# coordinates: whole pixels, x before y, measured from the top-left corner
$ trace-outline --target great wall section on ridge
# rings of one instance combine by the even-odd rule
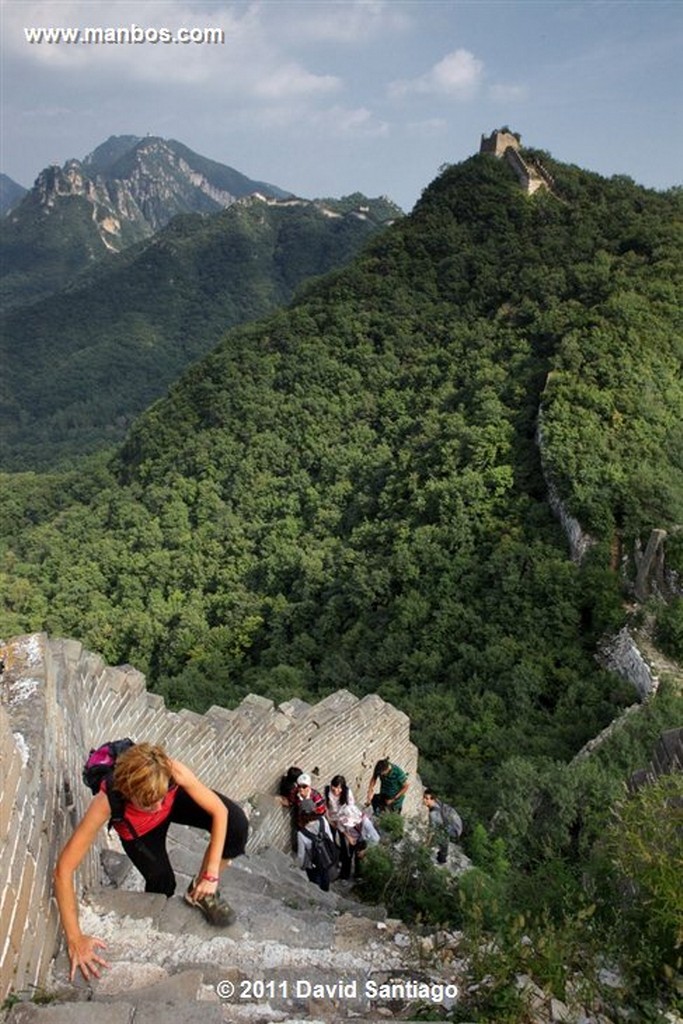
[[[520,151],[521,145],[521,136],[505,128],[498,130],[494,130],[488,138],[482,134],[479,154],[487,154],[503,160],[509,165],[517,177],[521,187],[529,196],[540,189],[545,188],[552,190],[554,182],[552,177],[538,160],[522,156]]]

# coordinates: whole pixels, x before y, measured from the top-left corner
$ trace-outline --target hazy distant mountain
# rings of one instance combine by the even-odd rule
[[[283,198],[290,194],[265,182],[250,179],[234,169],[198,155],[180,143],[156,137],[113,136],[82,160],[70,159],[63,167],[51,166],[42,170],[32,188],[0,226],[0,299],[5,308],[31,301],[59,290],[80,271],[109,252],[119,252],[131,244],[152,235],[180,213],[214,213],[232,204],[237,199],[256,192],[265,196]]]
[[[8,176],[0,172],[0,215],[4,213],[20,200],[27,190]]]
[[[49,466],[64,455],[78,455],[121,437],[133,418],[163,393],[189,364],[212,349],[227,328],[265,315],[289,300],[302,281],[345,265],[382,225],[401,216],[401,211],[386,199],[369,199],[357,194],[338,200],[320,200],[245,198],[215,216],[181,215],[151,239],[105,259],[79,278],[79,286],[13,311],[0,320],[0,361],[5,369],[0,379],[0,465],[12,468]]]

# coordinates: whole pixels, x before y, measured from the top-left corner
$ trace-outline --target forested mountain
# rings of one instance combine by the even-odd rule
[[[549,161],[557,192],[524,196],[506,165],[484,155],[448,170],[428,189],[412,215],[387,230],[349,267],[311,287],[289,310],[232,333],[137,422],[110,470],[61,481],[14,477],[8,500],[9,613],[5,629],[43,628],[81,637],[112,661],[131,660],[172,698],[184,703],[231,702],[250,689],[288,695],[347,686],[362,693],[376,690],[410,709],[428,768],[483,807],[495,798],[486,780],[511,751],[564,758],[611,718],[626,695],[593,662],[598,632],[621,621],[620,584],[607,555],[619,534],[625,553],[654,526],[666,528],[683,519],[681,347],[678,294],[680,196],[646,191],[623,179],[609,180]],[[599,540],[583,572],[569,561],[564,536],[550,511],[536,438],[538,412],[543,400],[545,461],[566,502]],[[182,241],[183,221],[168,240]]]
[[[621,177],[608,180],[537,153],[554,184],[527,197],[507,163],[483,154],[448,169],[426,190],[413,212],[373,240],[349,266],[307,287],[289,309],[233,331],[136,422],[115,458],[63,476],[7,475],[0,496],[5,634],[39,629],[80,638],[112,662],[132,662],[172,704],[202,709],[212,703],[229,706],[250,690],[279,700],[347,688],[358,694],[377,692],[410,714],[424,778],[455,802],[469,825],[504,821],[503,845],[476,846],[486,875],[470,896],[479,927],[509,907],[533,905],[540,917],[515,926],[517,957],[525,928],[556,937],[572,892],[584,923],[596,911],[581,887],[586,856],[607,826],[609,806],[662,727],[681,717],[681,696],[659,696],[642,719],[638,743],[617,745],[611,775],[600,760],[572,766],[571,757],[634,697],[628,687],[596,664],[596,642],[625,622],[636,541],[645,542],[654,526],[667,531],[664,560],[675,590],[683,569],[683,493],[680,192],[650,192]],[[570,559],[566,538],[548,503],[548,482],[595,541],[581,564]],[[666,609],[668,651],[683,655],[683,602],[679,596]],[[668,918],[647,949],[673,941]],[[656,978],[640,958],[642,978]],[[509,883],[510,858],[520,872]]]
[[[25,304],[60,290],[80,272],[109,253],[115,253],[163,228],[174,216],[184,213],[216,213],[237,199],[256,192],[269,197],[284,198],[291,194],[268,183],[250,179],[234,169],[198,155],[179,142],[156,137],[112,136],[82,161],[73,158],[60,167],[55,165],[44,169],[29,192],[0,224],[0,300],[3,308]]]
[[[369,199],[357,193],[344,199],[270,201],[260,198],[240,200],[215,216],[186,215],[177,218],[151,240],[101,262],[72,288],[26,308],[16,309],[0,319],[0,356],[4,370],[0,383],[0,465],[7,469],[49,467],[56,462],[120,440],[134,417],[159,397],[189,364],[210,351],[228,327],[263,316],[290,300],[297,287],[305,280],[346,264],[370,236],[402,212],[386,199]]]
[[[16,203],[20,200],[27,190],[5,174],[0,173],[0,215],[5,213]]]

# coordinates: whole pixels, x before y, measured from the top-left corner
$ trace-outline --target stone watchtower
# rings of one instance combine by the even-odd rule
[[[482,134],[480,146],[480,154],[489,154],[499,158],[503,156],[509,147],[518,152],[521,144],[521,137],[519,134],[510,132],[506,127],[501,129],[493,131],[489,137]]]
[[[479,154],[487,154],[503,160],[510,166],[516,175],[523,190],[529,195],[541,188],[552,188],[552,178],[537,160],[530,161],[521,155],[521,136],[505,127],[499,130],[494,130],[489,137],[482,135]]]

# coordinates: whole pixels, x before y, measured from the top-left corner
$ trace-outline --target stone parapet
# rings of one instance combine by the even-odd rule
[[[628,627],[624,626],[617,634],[604,640],[599,649],[598,662],[609,671],[614,672],[633,686],[641,700],[656,692],[659,685],[659,679],[646,659]]]
[[[12,639],[4,647],[5,670],[0,685],[0,997],[42,983],[57,946],[58,920],[52,892],[52,871],[59,852],[87,806],[89,795],[80,774],[89,749],[121,736],[163,744],[171,756],[186,763],[205,783],[242,803],[253,821],[249,850],[270,846],[286,850],[290,841],[289,811],[281,806],[276,794],[280,777],[294,763],[312,774],[314,787],[322,790],[336,772],[345,775],[359,802],[364,797],[375,761],[387,756],[407,770],[414,781],[406,801],[405,814],[418,812],[421,788],[416,780],[417,750],[410,740],[408,717],[373,694],[360,699],[342,690],[311,706],[298,698],[276,707],[266,696],[250,695],[235,709],[213,708],[205,715],[167,709],[161,696],[147,692],[144,677],[130,666],[111,667],[76,641],[35,635]],[[83,890],[101,882],[100,854],[107,843],[103,829],[101,845],[91,851],[79,869],[78,885]]]

